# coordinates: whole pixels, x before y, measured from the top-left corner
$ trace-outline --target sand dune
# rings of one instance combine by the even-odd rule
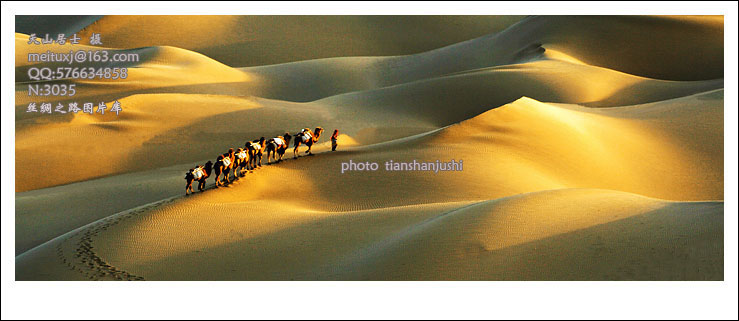
[[[709,80],[723,77],[723,17],[640,17],[544,16],[527,18],[499,33],[494,33],[442,48],[414,55],[391,57],[337,58],[249,68],[243,69],[261,76],[274,83],[287,83],[285,90],[266,93],[264,97],[288,100],[309,101],[345,92],[371,89],[438,77],[458,72],[553,58],[606,68],[638,76],[666,80]],[[318,88],[309,92],[303,88]]]
[[[22,112],[29,102],[38,101],[38,97],[28,96],[28,84],[63,83],[77,85],[77,93],[71,97],[59,97],[56,101],[64,102],[73,101],[110,101],[137,93],[155,91],[160,88],[176,88],[189,85],[215,83],[219,84],[238,83],[248,86],[254,81],[254,77],[244,72],[227,66],[202,54],[178,48],[162,46],[117,50],[108,48],[82,45],[27,45],[28,36],[16,33],[16,94],[16,107],[23,107]],[[79,68],[79,64],[69,64],[65,62],[44,62],[30,63],[27,54],[49,51],[55,53],[69,53],[70,50],[79,51],[110,50],[109,57],[118,54],[136,54],[138,61],[85,63],[84,66],[96,68],[109,67],[127,68],[127,77],[123,79],[86,79],[51,81],[36,81],[29,79],[28,68],[51,68],[54,72],[59,67]],[[33,114],[17,113],[17,118],[37,116]],[[179,93],[189,93],[184,90]]]
[[[228,16],[166,16],[149,15],[145,16],[105,16],[81,31],[81,37],[87,37],[93,32],[102,33],[105,45],[118,48],[124,48],[167,45],[197,51],[234,67],[254,66],[330,57],[355,56],[380,56],[410,54],[425,51],[499,31],[522,19],[522,16]]]
[[[699,280],[722,279],[723,271],[719,268],[723,255],[722,247],[715,247],[723,237],[720,228],[723,217],[723,202],[676,203],[644,198],[635,195],[601,190],[555,190],[481,202],[439,215],[349,255],[340,265],[349,275],[333,274],[340,279],[439,280],[626,280],[681,279]]]
[[[213,218],[228,213],[290,213],[283,224],[294,223],[308,213],[329,213],[348,211],[371,211],[404,206],[419,206],[423,209],[429,201],[456,204],[485,199],[494,199],[541,190],[568,188],[616,189],[674,200],[723,200],[721,145],[714,143],[722,141],[722,90],[699,95],[652,104],[614,108],[596,109],[560,104],[545,104],[526,98],[440,130],[380,144],[353,148],[348,151],[291,161],[250,174],[230,188],[197,196],[194,200],[204,200],[176,211],[175,215]],[[338,174],[341,162],[350,160],[383,162],[391,159],[396,161],[448,159],[465,159],[465,171],[456,173],[370,172]],[[180,173],[173,170],[150,173],[148,179],[166,181],[173,194],[177,191]],[[16,205],[21,212],[30,212],[35,200],[31,194]],[[85,209],[85,204],[79,203],[69,211],[89,212],[88,223],[104,216]],[[67,197],[49,197],[48,206],[71,206]],[[316,193],[295,193],[299,186],[310,186]],[[115,194],[120,187],[114,185],[106,189]],[[330,178],[338,176],[342,183],[338,185]],[[17,218],[20,222],[33,219],[21,216]],[[110,177],[109,182],[128,181]],[[693,131],[680,130],[690,124]],[[245,219],[244,224],[253,224],[253,219]],[[343,188],[344,183],[354,187],[350,190]],[[266,214],[265,220],[273,219],[272,214]],[[103,190],[107,185],[93,184]],[[191,228],[201,228],[197,222]],[[202,242],[192,241],[192,247]],[[192,230],[192,235],[203,234]],[[49,233],[48,238],[59,234]],[[376,196],[367,200],[366,195]]]
[[[721,238],[723,202],[667,202],[626,193],[602,190],[553,190],[488,201],[417,205],[348,212],[323,212],[291,207],[266,201],[221,203],[210,202],[205,195],[180,202],[153,204],[150,211],[133,210],[93,224],[79,233],[72,233],[17,257],[17,278],[52,279],[62,276],[73,279],[222,280],[368,280],[401,279],[457,280],[478,279],[556,280],[723,279]],[[57,264],[54,268],[38,263],[49,258]]]
[[[553,58],[590,64],[649,78],[676,80],[705,80],[722,78],[723,62],[723,21],[721,17],[592,17],[547,16],[527,18],[505,30],[442,48],[412,55],[389,57],[346,57],[304,61],[279,65],[263,66],[242,69],[262,80],[239,87],[241,94],[252,94],[262,97],[294,101],[310,101],[346,92],[379,88],[471,70]],[[177,46],[178,42],[165,41],[154,43],[152,37],[135,37],[146,42],[140,43],[126,37],[127,47],[169,44]],[[212,17],[200,16],[206,25],[226,27],[232,23],[214,21],[237,19],[229,16]],[[160,21],[156,16],[138,17],[154,24],[171,24],[178,19],[173,17]],[[184,79],[205,78],[218,73],[214,71],[202,74],[194,70]],[[132,94],[141,92],[142,88],[115,88],[111,92]],[[28,48],[22,44],[28,37],[17,36],[16,48]],[[106,17],[97,22],[103,24],[106,19],[119,20],[134,19],[130,17]],[[203,30],[196,21],[181,29],[196,28]],[[173,86],[182,84],[165,82],[156,82]],[[677,47],[682,48],[668,53],[666,49]],[[187,41],[199,41],[197,37],[189,37]],[[17,69],[17,75],[25,75],[22,69]],[[222,57],[205,53],[218,60]],[[605,33],[610,41],[602,41]],[[615,44],[622,46],[617,48],[607,47]],[[178,39],[169,34],[167,39]],[[185,42],[181,47],[190,48]],[[220,94],[216,92],[193,92]]]
[[[15,231],[16,239],[15,250],[16,256],[32,248],[77,228],[125,210],[173,196],[181,194],[182,184],[182,169],[193,164],[176,164],[168,167],[96,179],[16,194],[15,206],[16,210]]]
[[[385,115],[384,123],[392,122],[400,114],[419,122],[425,121],[438,126],[445,126],[477,115],[493,107],[500,106],[524,96],[538,100],[580,104],[596,107],[607,107],[640,104],[681,97],[723,87],[723,79],[706,81],[686,82],[662,81],[637,77],[600,68],[555,61],[541,61],[518,65],[497,67],[377,89],[337,95],[314,102],[335,109],[338,116],[344,114],[353,119],[375,119],[367,114],[380,116],[378,111]]]
[[[295,109],[280,114],[251,110],[254,99],[219,95],[171,94],[140,94],[118,99],[124,107],[123,116],[75,115],[45,115],[19,116],[17,142],[25,148],[18,149],[17,168],[31,180],[16,181],[16,190],[21,191],[67,183],[110,174],[123,173],[190,160],[197,160],[212,156],[226,146],[243,146],[243,140],[264,135],[275,135],[302,127],[299,123],[320,124],[332,128],[340,128],[351,136],[360,135],[363,142],[376,142],[408,134],[414,134],[463,120],[526,95],[539,100],[587,104],[594,106],[619,106],[663,100],[723,87],[723,80],[688,82],[661,81],[641,78],[600,68],[557,61],[539,61],[520,65],[497,67],[373,90],[344,94],[305,104],[266,100],[259,104],[273,110]],[[144,156],[116,163],[121,167],[104,166],[71,148],[53,158],[38,159],[33,152],[57,143],[37,138],[52,136],[61,137],[85,150],[94,149],[101,140],[119,140],[122,134],[126,141],[115,150],[121,154],[130,154],[133,147],[138,155],[160,153],[173,156],[158,158],[152,163]],[[147,62],[138,75],[154,84],[177,78],[178,74],[169,70],[159,71],[156,62]],[[34,160],[55,163],[65,169],[62,175],[46,176],[36,170]],[[208,65],[183,68],[193,73],[179,79],[207,82],[207,78],[194,75],[218,75],[208,71]],[[141,124],[124,121],[146,119],[137,110],[146,110],[153,122],[142,132]],[[171,147],[151,146],[149,140],[167,132],[165,139]],[[367,138],[369,129],[385,127],[382,134]],[[190,142],[221,140],[226,139],[222,144],[194,144]],[[77,160],[78,170],[63,163],[69,158]],[[213,136],[206,133],[213,132],[231,132],[232,136]],[[170,118],[181,120],[158,125],[156,121]],[[93,134],[99,139],[86,141],[77,138]],[[120,159],[115,153],[108,153],[107,160]],[[17,114],[23,115],[25,106],[17,106]],[[142,80],[131,80],[138,86],[144,86]],[[81,168],[95,168],[82,174]],[[38,124],[39,120],[58,123]],[[228,112],[236,112],[232,117],[224,116]],[[163,79],[156,74],[168,74]],[[198,106],[213,106],[205,110]],[[213,121],[200,119],[206,116]],[[387,135],[393,131],[399,135]]]
[[[24,62],[27,53],[49,46],[27,47],[27,34],[16,33],[16,280],[707,280],[723,280],[723,86],[723,17],[504,17],[414,17],[402,22],[396,17],[257,17],[199,16],[195,18],[106,16],[85,27],[80,33],[102,32],[104,45],[117,52],[140,54],[139,62],[98,65],[128,67],[130,76],[122,81],[63,80],[78,85],[80,95],[66,100],[122,102],[121,115],[37,114],[24,112],[28,103],[26,70],[32,67],[57,67],[61,64]],[[184,171],[248,140],[320,126],[327,130],[310,156],[255,170],[227,187],[182,197]],[[463,172],[385,171],[385,161],[445,161],[464,160]],[[381,170],[340,172],[344,162],[377,162]],[[341,131],[339,152],[331,152],[328,138],[335,127]],[[82,45],[68,48],[83,50],[101,49]]]
[[[119,51],[140,54],[141,62],[100,65],[130,68],[129,78],[117,81],[83,80],[68,82],[77,84],[80,94],[62,101],[122,102],[125,112],[149,109],[154,121],[176,114],[183,121],[140,127],[134,123],[110,123],[116,118],[82,115],[25,113],[26,105],[36,98],[27,96],[27,84],[17,84],[16,99],[17,155],[16,165],[22,179],[16,179],[16,191],[25,191],[114,174],[120,174],[210,157],[223,146],[236,145],[253,133],[276,133],[305,126],[277,119],[303,118],[302,122],[318,122],[344,131],[368,144],[419,133],[466,119],[524,96],[541,101],[583,104],[591,106],[619,106],[645,103],[680,97],[723,87],[723,79],[696,81],[667,81],[640,77],[586,64],[594,58],[581,53],[586,51],[599,59],[613,54],[594,49],[592,35],[574,33],[573,26],[593,23],[584,17],[531,17],[499,33],[415,55],[392,57],[354,57],[317,60],[237,70],[196,52],[170,47],[149,47]],[[600,22],[601,27],[624,31],[616,36],[632,39],[642,46],[656,46],[654,41],[648,43],[626,31],[647,29],[660,34],[692,28],[687,38],[690,44],[706,47],[704,71],[723,67],[715,52],[715,37],[690,38],[710,33],[714,36],[721,19],[713,17],[612,18]],[[17,79],[24,81],[28,67],[56,67],[60,64],[46,63],[29,65],[22,60],[28,52],[42,49],[63,50],[56,46],[27,46],[27,35],[16,34]],[[282,117],[272,113],[244,112],[257,97],[265,97],[291,101],[305,101],[323,98],[305,105],[296,105],[281,101],[269,101],[268,106],[298,108],[297,112]],[[50,149],[58,142],[38,139],[50,135],[80,147],[39,159],[34,151]],[[110,142],[121,139],[127,143],[97,160],[77,151],[96,151],[100,141]],[[668,59],[649,63],[660,67],[659,71],[646,71],[630,66],[617,66],[623,71],[649,74],[672,70],[679,64]],[[182,141],[163,151],[149,140],[167,132],[166,142]],[[242,128],[246,122],[251,130],[234,130],[232,136],[193,135],[204,132],[224,132],[224,128]],[[64,174],[51,176],[37,170],[41,161]],[[223,145],[184,144],[184,140],[208,141],[223,139],[228,136]],[[149,163],[146,156],[120,157],[132,154],[137,155],[163,154],[172,155]],[[222,113],[236,111],[227,107],[241,101],[239,116],[227,117]],[[562,39],[560,35],[573,33],[578,42]],[[200,111],[192,102],[213,107]],[[87,50],[100,48],[80,45],[71,48]],[[672,37],[659,37],[666,47]],[[270,128],[258,124],[278,122]],[[94,134],[95,140],[79,139]],[[218,120],[201,121],[204,116]],[[630,45],[629,50],[645,49]],[[200,17],[209,21],[214,17]],[[239,96],[236,100],[225,96]]]

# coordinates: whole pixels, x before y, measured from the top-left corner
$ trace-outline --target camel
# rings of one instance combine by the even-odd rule
[[[323,127],[316,127],[315,133],[311,132],[309,128],[304,128],[300,133],[295,136],[294,141],[294,159],[298,158],[299,154],[298,149],[301,144],[305,144],[309,149],[305,152],[309,155],[313,155],[311,151],[314,144],[318,141],[320,136],[323,131]]]
[[[236,162],[234,165],[234,175],[238,178],[239,176],[243,176],[247,168],[249,158],[246,150],[242,148],[239,148],[236,153]],[[237,173],[237,169],[238,167],[238,171]]]
[[[197,180],[198,182],[198,188],[201,192],[205,190],[206,180],[210,175],[212,171],[213,167],[213,163],[209,160],[202,169],[203,174],[201,178]]]
[[[230,174],[231,169],[236,167],[234,167],[235,159],[236,159],[235,152],[233,148],[230,148],[228,152],[224,155],[224,164],[225,166],[223,167],[224,179],[227,183],[231,183]],[[235,169],[234,169],[234,173],[235,173]]]
[[[234,155],[233,162],[231,165],[232,169],[233,169],[234,179],[233,178],[234,181],[239,178],[239,175],[238,168],[240,165],[240,159],[238,154],[240,153],[241,149],[240,147],[239,149],[234,151]]]
[[[266,144],[266,149],[268,161],[267,164],[270,165],[270,156],[275,159],[275,163],[281,162],[284,155],[289,146],[290,142],[291,136],[288,131],[282,136],[278,136],[267,141]]]
[[[261,168],[261,163],[263,152],[265,148],[265,138],[261,137],[260,139],[252,141],[251,142],[247,141],[245,145],[249,155],[249,160],[250,166],[253,171],[257,166]]]
[[[221,186],[220,176],[223,172],[224,166],[225,168],[224,161],[224,155],[219,155],[214,165],[215,177],[215,186],[216,188],[220,186]]]

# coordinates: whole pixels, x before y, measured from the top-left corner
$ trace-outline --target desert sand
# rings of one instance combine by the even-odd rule
[[[107,16],[78,29],[81,35],[102,32],[104,46],[114,51],[139,53],[142,61],[118,64],[130,68],[127,80],[78,80],[79,100],[122,102],[121,115],[27,114],[26,69],[57,64],[30,64],[24,60],[28,52],[55,49],[50,46],[27,47],[28,34],[16,33],[16,280],[723,280],[724,150],[723,17],[562,17],[416,17],[407,21],[391,17],[200,17],[186,23],[181,17]],[[326,129],[314,150],[315,156],[292,159],[292,146],[284,162],[254,170],[227,187],[183,197],[185,171],[249,140],[318,126]],[[464,160],[463,172],[384,171],[385,161],[445,161]],[[340,173],[342,162],[378,162],[381,170]],[[331,153],[329,137],[334,128],[340,129],[339,150]],[[179,26],[173,35],[155,32]],[[295,29],[313,36],[300,38]]]

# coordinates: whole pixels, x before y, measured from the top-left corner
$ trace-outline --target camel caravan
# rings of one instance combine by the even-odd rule
[[[306,154],[313,155],[312,147],[319,139],[323,131],[323,127],[317,127],[313,132],[308,128],[303,129],[293,137],[287,132],[282,135],[267,139],[263,137],[245,143],[244,147],[236,150],[230,148],[226,153],[217,156],[215,163],[209,161],[204,165],[198,165],[188,171],[185,176],[186,184],[186,195],[194,193],[192,183],[198,181],[198,190],[202,192],[206,189],[206,181],[211,175],[215,176],[215,188],[226,185],[244,176],[248,172],[261,167],[263,155],[266,151],[268,165],[281,162],[290,144],[291,139],[293,139],[293,159],[297,159],[299,155],[299,147],[303,145],[307,146]],[[335,130],[332,138],[332,151],[336,150],[336,140],[339,130]]]

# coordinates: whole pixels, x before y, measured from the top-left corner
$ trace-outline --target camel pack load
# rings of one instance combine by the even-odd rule
[[[272,139],[277,146],[281,146],[285,144],[283,140],[281,139],[282,138],[276,137]]]
[[[223,160],[223,164],[226,166],[229,166],[231,163],[231,161],[229,157],[225,157]]]
[[[246,159],[247,156],[246,151],[242,150],[237,154],[237,155],[239,159],[243,160]]]
[[[199,167],[198,167],[193,170],[193,175],[196,181],[202,178],[204,174],[203,171],[203,169]]]
[[[310,133],[310,129],[306,128],[304,128],[301,133],[301,138],[304,143],[308,141],[308,140],[312,138],[311,131]]]

